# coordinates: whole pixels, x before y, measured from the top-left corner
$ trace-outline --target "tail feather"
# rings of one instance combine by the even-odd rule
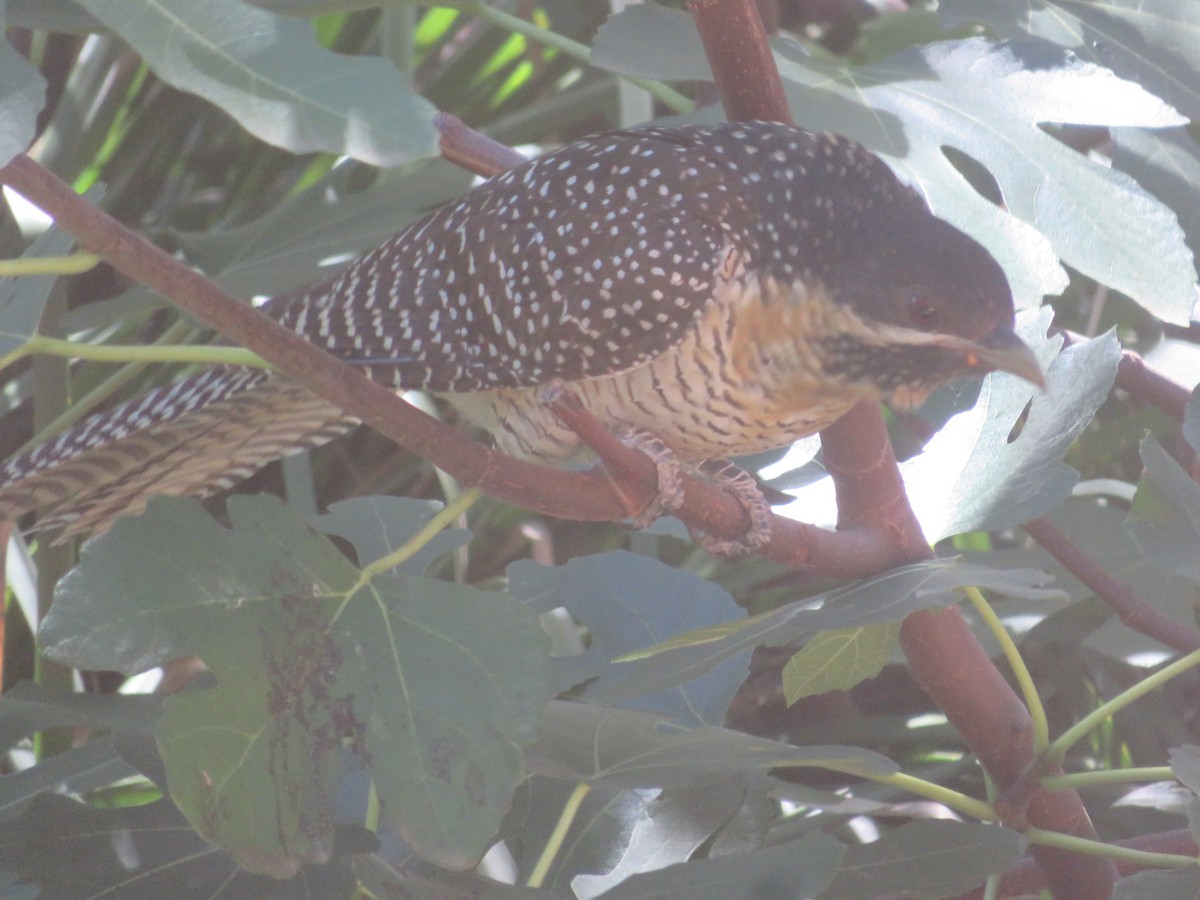
[[[10,519],[39,508],[39,527],[65,526],[61,536],[105,530],[117,516],[140,513],[152,494],[205,496],[230,486],[278,457],[320,445],[352,427],[357,421],[296,383],[257,369],[230,368],[210,370],[164,387],[87,420],[55,440],[7,462],[0,471],[0,519]]]

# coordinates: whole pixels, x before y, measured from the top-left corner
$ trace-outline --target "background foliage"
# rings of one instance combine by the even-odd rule
[[[1023,839],[997,824],[978,765],[908,677],[896,648],[897,623],[910,612],[956,602],[965,586],[981,587],[1018,643],[1054,737],[1131,686],[1156,687],[1062,749],[1068,772],[1116,774],[1079,781],[1101,836],[1183,854],[1118,885],[1118,896],[1196,897],[1199,769],[1196,670],[1158,676],[1182,654],[1121,623],[1095,594],[1016,527],[1043,516],[1186,635],[1194,632],[1200,574],[1200,400],[1194,395],[1183,424],[1114,385],[1123,346],[1176,365],[1168,351],[1197,340],[1194,250],[1200,237],[1200,6],[1186,0],[946,1],[869,18],[853,4],[805,20],[803,3],[763,4],[783,22],[774,50],[798,124],[859,138],[923,191],[936,212],[978,237],[1003,264],[1019,301],[1022,331],[1048,367],[1047,394],[1001,376],[939,392],[919,414],[889,420],[911,499],[940,559],[843,586],[751,558],[718,564],[667,521],[644,533],[546,519],[483,498],[446,531],[471,498],[426,464],[364,430],[259,474],[228,499],[160,502],[75,551],[39,546],[36,589],[23,544],[11,550],[0,727],[9,773],[0,783],[0,860],[11,896],[46,896],[348,897],[959,896],[1015,865]],[[9,0],[0,64],[0,153],[28,152],[104,207],[247,300],[307,282],[469,186],[472,177],[438,158],[432,114],[440,108],[504,142],[542,147],[655,116],[718,119],[705,55],[687,13],[664,4],[635,5],[610,17],[604,4],[558,2],[424,6],[356,0]],[[73,278],[18,277],[0,283],[0,357],[39,333],[89,343],[202,344],[215,338],[103,265]],[[173,376],[172,367],[38,359],[5,367],[0,446],[4,455],[92,410]],[[831,523],[831,491],[811,442],[747,463],[795,498],[784,514]],[[71,240],[52,229],[31,244],[6,205],[0,235],[4,258],[61,255]],[[1189,389],[1200,377],[1194,353],[1175,372]],[[1090,340],[1045,336],[1050,319]],[[157,691],[138,675],[162,666],[167,676]]]

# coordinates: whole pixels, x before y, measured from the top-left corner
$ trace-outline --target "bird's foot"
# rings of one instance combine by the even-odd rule
[[[698,467],[700,473],[735,497],[745,511],[750,521],[750,528],[736,540],[726,540],[689,528],[689,534],[705,551],[715,556],[728,558],[751,553],[768,542],[772,536],[771,509],[758,482],[750,473],[727,460],[707,460]]]
[[[649,432],[634,430],[618,430],[617,435],[626,446],[640,451],[654,463],[657,476],[657,492],[648,505],[631,518],[631,528],[638,530],[646,528],[662,515],[671,514],[680,508],[683,502],[682,467],[675,453],[660,439]]]
[[[751,474],[727,460],[708,460],[693,467],[695,472],[733,495],[746,512],[751,527],[735,540],[721,539],[687,525],[692,540],[711,555],[728,558],[751,553],[769,541],[772,533],[770,506],[757,482]],[[644,453],[654,462],[658,477],[658,493],[648,506],[631,519],[631,527],[638,529],[645,528],[661,515],[674,513],[683,503],[682,475],[683,467],[673,451],[653,434],[641,431],[623,431],[618,433],[625,444]]]
[[[672,449],[652,432],[634,428],[611,430],[592,415],[571,390],[558,381],[547,387],[543,395],[545,401],[564,424],[569,428],[595,453],[608,472],[614,488],[629,514],[632,528],[645,528],[662,515],[675,513],[682,507],[684,500],[682,465]],[[728,557],[749,553],[766,543],[771,537],[770,507],[753,476],[727,461],[716,460],[694,467],[697,472],[731,493],[745,509],[750,522],[750,528],[737,540],[719,539],[689,526],[689,534],[696,543],[713,555]],[[646,502],[649,491],[640,486],[633,490],[640,479],[646,489],[645,472],[639,473],[639,466],[630,467],[617,445],[638,450],[654,464],[656,479],[653,496]]]

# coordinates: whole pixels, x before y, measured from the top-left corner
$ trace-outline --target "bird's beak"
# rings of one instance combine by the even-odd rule
[[[989,369],[1009,372],[1044,390],[1046,386],[1045,377],[1041,365],[1031,349],[1009,327],[1001,326],[996,328],[987,334],[978,342],[976,351],[977,363]]]

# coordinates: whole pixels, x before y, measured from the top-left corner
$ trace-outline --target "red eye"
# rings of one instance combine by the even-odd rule
[[[918,328],[925,329],[930,329],[936,326],[940,319],[940,314],[936,305],[929,297],[921,293],[912,293],[908,299],[908,308],[911,319]]]

